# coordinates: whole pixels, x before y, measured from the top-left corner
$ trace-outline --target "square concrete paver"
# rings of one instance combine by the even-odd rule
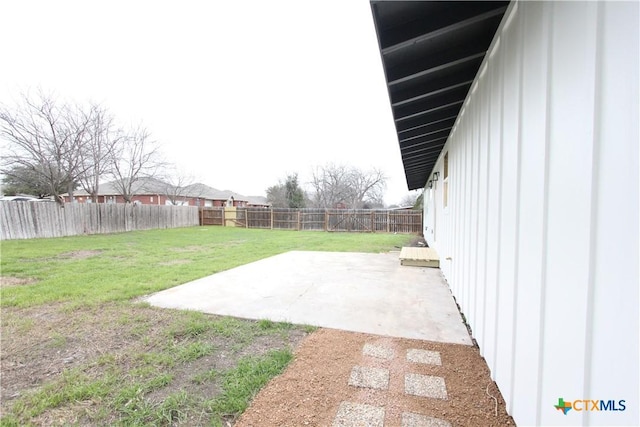
[[[384,408],[365,404],[358,404],[347,402],[341,402],[337,413],[332,425],[334,427],[384,427],[384,422],[385,412]]]
[[[363,348],[363,355],[369,356],[382,359],[389,360],[393,359],[395,353],[393,349],[381,346],[374,345],[372,344],[366,343]]]
[[[470,337],[448,287],[438,269],[401,266],[397,253],[382,254],[293,251],[274,256],[206,277],[156,293],[143,299],[154,306],[201,311],[207,313],[253,319],[266,319],[388,336],[472,345]]]
[[[352,386],[385,390],[389,387],[389,369],[380,368],[364,367],[356,366],[352,369],[348,384]]]
[[[405,393],[416,396],[443,399],[447,399],[447,393],[444,378],[440,377],[410,373],[405,375]]]
[[[420,349],[408,349],[406,357],[408,361],[416,363],[424,364],[437,365],[442,365],[441,360],[440,353],[436,351],[432,351]]]
[[[402,414],[401,427],[451,427],[450,423],[446,421],[441,419],[413,413],[406,412]]]

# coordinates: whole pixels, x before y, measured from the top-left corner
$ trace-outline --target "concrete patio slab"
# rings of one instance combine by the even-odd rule
[[[396,252],[381,254],[292,251],[199,279],[149,296],[145,300],[154,306],[202,311],[208,313],[253,319],[266,319],[381,335],[473,345],[450,292],[438,269],[401,266]]]

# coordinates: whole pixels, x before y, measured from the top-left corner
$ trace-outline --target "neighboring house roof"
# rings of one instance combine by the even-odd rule
[[[132,194],[161,194],[166,193],[169,186],[169,184],[158,179],[154,178],[140,178],[132,185]],[[117,185],[117,181],[111,181],[99,184],[98,190],[97,194],[101,196],[104,195],[116,195],[121,193]],[[83,189],[79,189],[73,192],[75,196],[89,196],[89,193]],[[66,192],[64,196],[68,195]]]
[[[219,190],[201,183],[197,183],[185,187],[184,195],[191,197],[198,197],[215,200],[227,200],[232,197],[236,200],[247,201],[247,197],[237,193],[227,190]]]
[[[220,191],[214,188],[204,184],[200,183],[197,183],[186,186],[184,194],[193,197],[198,197],[206,199],[225,200],[227,199],[220,195]]]
[[[272,205],[268,201],[266,197],[262,196],[247,196],[247,201],[249,204],[256,205],[263,205],[268,206]]]
[[[412,210],[414,207],[414,205],[406,205],[402,206],[392,207],[388,208],[388,210]]]
[[[219,190],[202,183],[196,183],[184,187],[180,192],[180,196],[217,200],[227,200],[231,197],[239,201],[248,201],[247,197],[229,190]],[[159,194],[176,193],[172,188],[171,184],[155,178],[141,178],[133,184],[132,195],[151,194]],[[99,196],[121,194],[115,181],[111,181],[99,184],[98,193]],[[89,196],[89,193],[81,189],[74,191],[74,196]],[[62,196],[68,196],[67,192]]]

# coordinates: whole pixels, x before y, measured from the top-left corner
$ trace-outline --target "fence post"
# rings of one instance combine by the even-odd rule
[[[273,208],[271,208],[270,211],[270,227],[273,231],[273,225],[274,219]]]
[[[375,228],[375,211],[372,210],[370,213],[370,218],[371,228],[370,226],[371,232],[375,233],[376,229]]]
[[[301,213],[299,208],[297,211],[297,231],[300,231],[301,222],[300,224],[301,217]]]
[[[387,229],[387,233],[391,232],[390,231],[390,212],[391,211],[387,210],[387,225],[386,223],[387,227],[386,227]]]

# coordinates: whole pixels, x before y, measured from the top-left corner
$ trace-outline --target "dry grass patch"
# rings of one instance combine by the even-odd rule
[[[73,251],[60,254],[57,258],[64,259],[68,259],[81,260],[93,257],[101,254],[103,252],[99,250],[79,250],[77,251]]]
[[[176,422],[186,425],[216,424],[228,416],[214,411],[212,402],[224,392],[225,375],[247,356],[260,357],[274,350],[292,350],[307,334],[306,329],[288,324],[248,321],[193,312],[162,309],[142,304],[120,303],[107,303],[98,305],[79,307],[69,304],[55,304],[26,308],[3,308],[0,364],[2,370],[1,407],[2,425],[57,424],[106,425],[170,425]]]
[[[191,260],[183,259],[175,259],[177,260],[172,260],[158,263],[158,265],[165,266],[171,266],[187,264],[192,262]]]
[[[204,251],[208,249],[208,247],[203,245],[192,245],[191,246],[179,247],[175,248],[171,248],[169,249],[173,252],[180,253],[191,253]]]
[[[38,280],[34,278],[24,278],[9,276],[0,276],[0,287],[9,287],[25,285],[36,283]]]

